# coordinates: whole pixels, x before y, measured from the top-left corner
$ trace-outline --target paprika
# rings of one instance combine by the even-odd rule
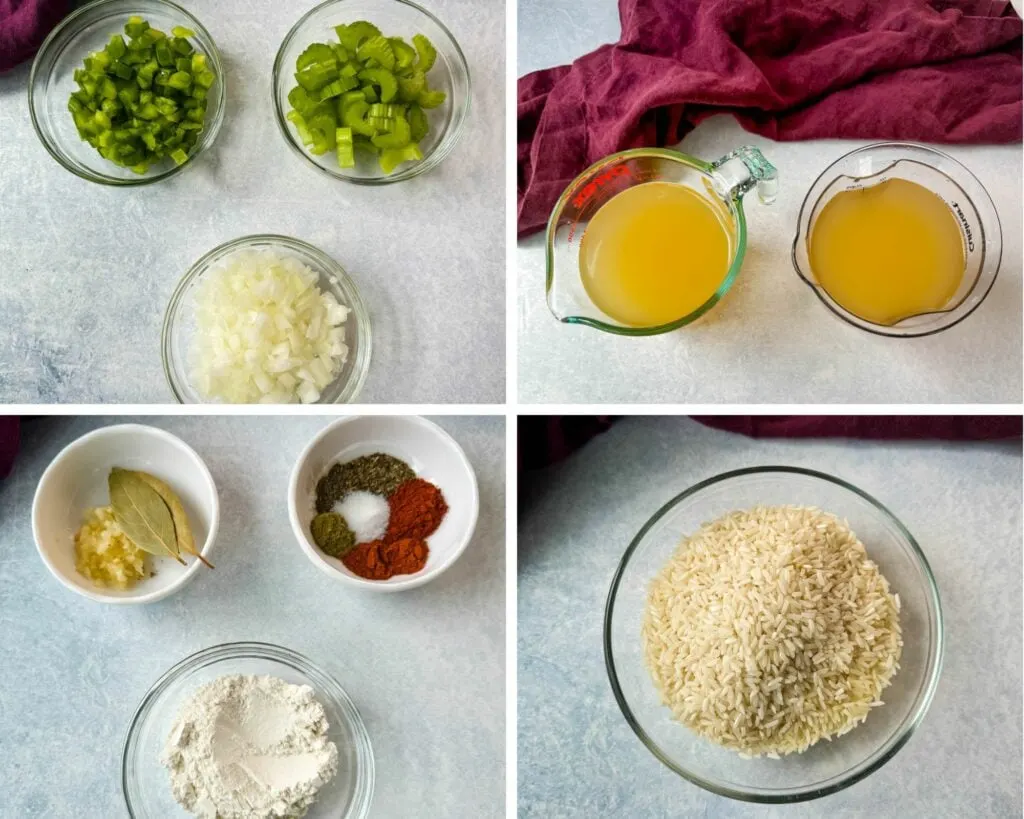
[[[390,516],[385,540],[390,541],[407,538],[424,540],[436,531],[448,510],[448,506],[439,487],[423,479],[415,478],[401,484],[389,498]]]
[[[402,538],[391,541],[378,540],[360,544],[342,558],[344,565],[355,574],[362,578],[376,580],[385,580],[395,575],[406,574],[413,574],[421,570],[425,564],[429,553],[429,547],[423,539],[413,538]]]

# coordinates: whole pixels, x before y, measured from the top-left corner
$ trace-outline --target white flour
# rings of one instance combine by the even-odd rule
[[[185,704],[174,723],[161,760],[170,771],[174,797],[188,812],[205,819],[292,819],[305,815],[320,788],[337,774],[338,748],[326,738],[328,724],[323,706],[316,700],[312,687],[290,684],[273,676],[228,675],[199,688]]]

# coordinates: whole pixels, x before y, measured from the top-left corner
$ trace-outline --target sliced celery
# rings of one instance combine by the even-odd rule
[[[387,132],[378,134],[371,139],[371,142],[382,149],[391,148],[402,148],[410,144],[411,138],[411,130],[408,122],[403,116],[398,116],[393,119],[390,127]],[[375,118],[371,117],[369,121],[373,122]]]
[[[389,102],[394,99],[398,89],[397,80],[392,72],[384,68],[369,68],[359,72],[358,77],[365,82],[369,83],[379,88],[379,97],[381,102]]]
[[[364,150],[377,155],[383,173],[390,173],[402,163],[422,160],[423,156],[419,143],[428,137],[430,125],[426,110],[440,106],[448,98],[443,91],[430,88],[427,74],[437,61],[437,51],[427,37],[416,34],[410,43],[399,37],[385,37],[375,25],[364,20],[335,26],[338,43],[313,43],[304,50],[296,61],[296,86],[287,94],[291,110],[288,115],[302,142],[311,153],[322,154],[333,148],[340,168],[354,167],[356,150]],[[193,84],[201,84],[202,73],[193,71]],[[154,82],[160,87],[159,74]]]
[[[353,134],[351,128],[344,127],[336,129],[336,153],[339,167],[346,168],[351,168],[355,166]]]
[[[357,50],[356,57],[365,63],[369,60],[376,60],[379,66],[389,71],[393,70],[395,66],[395,56],[390,42],[385,38],[378,35],[367,40]]]
[[[421,34],[417,34],[413,36],[413,44],[417,53],[418,57],[416,68],[426,74],[433,66],[436,60],[436,51],[430,40],[425,36]]]

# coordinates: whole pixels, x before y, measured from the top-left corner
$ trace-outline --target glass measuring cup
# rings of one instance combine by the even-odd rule
[[[799,276],[834,314],[846,322],[869,332],[890,337],[916,337],[930,335],[952,327],[976,310],[992,288],[999,270],[1002,250],[1001,226],[992,200],[977,178],[958,161],[939,151],[912,143],[887,142],[869,145],[847,153],[825,169],[812,186],[802,204],[792,254],[793,264]],[[855,315],[837,303],[819,283],[809,262],[809,242],[816,220],[830,200],[839,193],[874,186],[890,179],[901,179],[917,183],[943,199],[954,215],[959,226],[966,260],[964,274],[957,290],[943,309],[920,313],[890,325],[877,324]]]
[[[548,223],[546,238],[546,291],[549,310],[562,322],[589,326],[606,332],[635,336],[653,335],[673,330],[693,322],[713,307],[730,288],[742,264],[746,245],[746,224],[742,203],[743,196],[756,187],[761,202],[771,204],[777,195],[777,171],[755,147],[742,147],[711,163],[676,151],[651,148],[629,150],[613,154],[592,165],[572,182],[557,202]],[[727,274],[714,294],[697,309],[672,321],[654,326],[630,326],[615,320],[596,306],[584,288],[580,266],[580,244],[589,221],[606,202],[622,191],[651,181],[664,181],[687,186],[709,201],[722,216],[729,240],[730,262]]]

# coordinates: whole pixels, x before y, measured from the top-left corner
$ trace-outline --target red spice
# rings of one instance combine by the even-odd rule
[[[405,482],[389,497],[390,515],[389,523],[385,539],[390,541],[402,538],[424,539],[430,536],[438,528],[448,509],[441,490],[435,485],[425,480],[417,478]]]
[[[416,573],[422,569],[426,562],[429,552],[428,544],[422,538],[402,538],[391,541],[380,540],[359,544],[342,558],[343,563],[350,571],[363,578],[377,580],[385,580],[395,575]]]

